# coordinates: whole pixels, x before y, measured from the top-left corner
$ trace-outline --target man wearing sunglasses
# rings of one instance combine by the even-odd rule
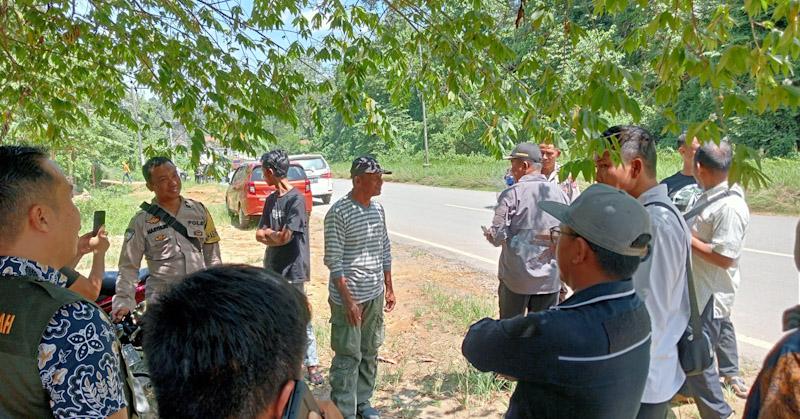
[[[462,344],[462,352],[468,361],[481,371],[490,371],[517,379],[518,383],[510,401],[506,418],[633,418],[637,414],[648,374],[650,337],[650,319],[645,305],[635,292],[630,278],[648,253],[651,235],[649,215],[641,204],[626,193],[598,183],[588,188],[571,205],[555,202],[540,202],[540,208],[560,221],[560,226],[551,228],[551,237],[556,243],[556,253],[561,280],[576,291],[571,297],[549,310],[502,320],[484,319],[471,326]]]

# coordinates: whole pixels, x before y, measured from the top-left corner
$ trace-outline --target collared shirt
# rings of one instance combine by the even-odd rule
[[[705,208],[696,216],[689,220],[691,232],[703,242],[710,244],[715,253],[736,260],[729,269],[724,269],[708,262],[693,253],[692,259],[694,279],[700,307],[704,307],[710,297],[714,295],[714,318],[723,318],[730,315],[740,280],[738,261],[743,248],[750,217],[749,210],[744,199],[744,191],[736,184],[729,188],[737,192],[742,196],[732,195],[718,200]],[[696,202],[695,206],[699,207],[720,193],[726,191],[729,187],[726,181],[705,191]]]
[[[137,212],[131,220],[125,235],[119,259],[119,273],[116,292],[113,302],[113,308],[126,307],[132,310],[135,306],[135,290],[142,258],[145,258],[150,274],[146,289],[147,301],[152,302],[170,287],[187,275],[211,266],[221,264],[219,245],[219,237],[210,214],[200,202],[182,198],[177,214],[170,214],[179,222],[185,226],[189,235],[196,238],[202,245],[202,252],[188,239],[169,226],[159,217],[144,211]],[[154,198],[150,204],[158,205]]]
[[[687,327],[690,309],[688,293],[688,281],[686,267],[687,255],[691,247],[691,234],[679,211],[672,203],[667,193],[667,185],[660,184],[641,194],[638,199],[645,207],[651,219],[652,246],[650,257],[640,264],[632,279],[637,294],[645,303],[650,315],[652,334],[652,341],[650,351],[650,368],[642,402],[655,404],[670,400],[677,392],[685,380],[685,375],[679,363],[677,344]],[[672,210],[651,203],[659,202],[669,205]]]
[[[107,319],[94,305],[79,301],[62,307],[53,316],[42,336],[38,354],[38,367],[43,387],[49,395],[53,415],[57,418],[77,417],[86,418],[104,418],[127,406],[122,383],[120,379],[119,348],[116,341],[114,328]],[[0,256],[0,273],[7,276],[2,280],[14,280],[13,276],[27,276],[62,287],[66,287],[66,278],[55,269],[23,258],[8,256]]]
[[[548,181],[559,185],[564,193],[567,197],[569,203],[573,202],[580,194],[578,183],[569,175],[563,182],[559,182],[560,165],[556,163],[554,170],[547,177]]]
[[[559,225],[559,221],[536,206],[539,201],[552,201],[568,204],[568,198],[558,186],[549,182],[542,174],[531,174],[524,176],[516,183],[505,190],[500,194],[490,230],[494,246],[502,246],[498,269],[498,277],[513,293],[527,295],[559,292],[560,286],[554,249],[549,240],[549,228]]]
[[[375,299],[384,292],[384,272],[391,271],[391,246],[386,226],[384,209],[379,202],[372,200],[366,208],[352,198],[350,192],[331,207],[325,217],[324,226],[324,240],[325,244],[324,263],[330,270],[329,293],[330,299],[336,304],[342,305],[342,300],[334,281],[344,276],[349,293],[357,304]]]
[[[579,291],[559,305],[549,310],[502,320],[484,319],[471,326],[462,344],[462,352],[466,359],[480,371],[491,371],[519,379],[510,401],[506,418],[634,418],[638,411],[648,373],[650,336],[650,321],[646,307],[635,293],[631,279],[599,284]]]

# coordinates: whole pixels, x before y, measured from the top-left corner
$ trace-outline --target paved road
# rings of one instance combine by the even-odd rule
[[[482,238],[480,225],[489,225],[496,193],[393,183],[385,183],[379,199],[385,207],[391,238],[396,241],[422,246],[442,256],[457,259],[489,273],[495,273],[500,250],[492,246]],[[745,250],[741,260],[742,282],[734,310],[733,318],[740,344],[740,354],[751,361],[760,362],[774,342],[782,336],[780,328],[781,313],[786,308],[798,303],[798,277],[792,258],[796,219],[789,217],[752,215]],[[334,180],[334,202],[352,188],[349,180]],[[323,215],[329,206],[316,204],[314,214]]]

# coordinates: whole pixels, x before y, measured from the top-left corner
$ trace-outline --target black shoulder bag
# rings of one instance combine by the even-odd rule
[[[156,205],[151,205],[143,201],[140,208],[150,214],[159,217],[168,226],[186,238],[197,250],[202,252],[202,247],[199,240],[195,237],[190,236],[186,227],[160,207]]]
[[[679,360],[682,368],[687,376],[692,376],[700,374],[713,363],[713,359],[710,339],[707,333],[703,330],[700,315],[691,266],[691,248],[688,248],[685,265],[690,304],[690,319],[686,329],[677,344]],[[681,218],[674,209],[665,203],[656,201],[644,205],[649,206],[653,205],[663,207],[668,209],[680,219]]]

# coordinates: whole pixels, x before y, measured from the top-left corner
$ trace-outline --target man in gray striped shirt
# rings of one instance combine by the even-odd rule
[[[383,208],[378,202],[372,201],[372,197],[380,195],[383,182],[382,175],[392,173],[382,169],[374,157],[364,156],[355,159],[351,167],[353,190],[329,209],[324,222],[325,249],[324,262],[330,271],[329,292],[329,303],[331,307],[331,345],[334,355],[330,372],[331,398],[346,419],[354,419],[357,414],[366,419],[378,419],[380,414],[370,403],[377,373],[377,354],[384,337],[383,311],[390,312],[396,306],[391,277],[391,251]]]

